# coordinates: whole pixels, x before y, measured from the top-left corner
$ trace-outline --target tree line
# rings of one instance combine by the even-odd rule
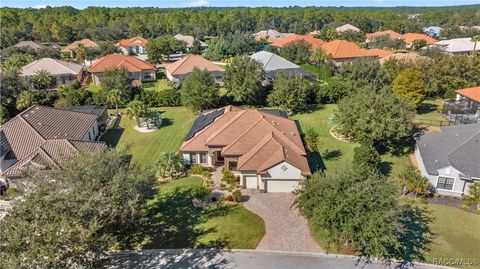
[[[0,8],[0,19],[5,27],[1,28],[2,48],[10,46],[21,40],[34,40],[40,42],[54,42],[67,43],[84,38],[90,38],[94,40],[118,40],[134,35],[140,35],[146,38],[154,38],[162,35],[187,34],[200,38],[207,36],[224,36],[238,31],[251,33],[271,28],[283,32],[306,33],[329,26],[333,27],[346,23],[350,23],[367,32],[389,29],[399,32],[422,32],[423,27],[432,26],[452,27],[462,25],[471,26],[480,24],[479,13],[480,5],[465,6],[429,8],[413,7],[381,8],[320,8],[316,7],[260,8],[181,8],[173,9],[151,8],[120,8],[90,7],[80,10],[69,6],[38,9]],[[409,18],[409,14],[421,14],[414,18]],[[455,27],[452,33],[458,32]]]

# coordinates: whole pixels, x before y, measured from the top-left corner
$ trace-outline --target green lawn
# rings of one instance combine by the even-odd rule
[[[121,110],[122,116],[120,121],[114,128],[109,130],[102,138],[108,145],[119,147],[127,147],[133,156],[133,162],[138,162],[144,164],[153,164],[158,160],[159,154],[164,151],[177,151],[183,141],[195,118],[194,114],[184,107],[173,107],[169,108],[158,108],[157,110],[161,112],[162,126],[156,131],[152,133],[140,133],[134,129],[135,124],[135,120],[131,119],[125,115],[125,110]]]
[[[445,120],[441,115],[441,111],[443,103],[443,99],[427,99],[423,101],[423,102],[417,110],[417,114],[415,116],[415,120],[433,120],[437,121],[442,120],[446,121]]]
[[[353,160],[353,149],[359,144],[341,141],[330,135],[329,119],[336,108],[336,104],[327,104],[313,111],[306,113],[296,114],[291,117],[291,119],[296,120],[301,130],[305,130],[308,128],[315,128],[319,134],[319,142],[318,146],[319,150],[319,154],[311,154],[309,157],[312,169],[323,167],[327,173],[334,172],[341,168],[350,166]],[[397,175],[405,167],[409,166],[409,161],[407,156],[393,156],[388,153],[382,156],[382,168],[393,175]]]
[[[171,88],[168,84],[168,80],[166,79],[160,79],[154,82],[145,82],[143,85],[143,89],[147,91],[162,91],[166,89],[170,89]]]
[[[92,93],[96,93],[100,92],[101,88],[101,86],[92,85],[94,84],[92,83],[90,84],[83,89],[86,90]]]
[[[430,213],[428,215],[432,218],[431,222],[428,226],[433,236],[432,241],[426,245],[426,251],[422,251],[424,258],[424,262],[433,264],[435,260],[455,258],[459,259],[464,258],[474,258],[478,259],[480,256],[480,216],[476,214],[470,213],[457,208],[441,205],[430,204],[426,206]],[[324,238],[323,231],[314,228],[310,224],[310,229],[312,236],[319,244],[324,249],[331,253],[354,254],[345,249],[337,250],[335,246],[329,246]],[[480,265],[473,266],[453,266],[463,268],[480,268]]]
[[[480,216],[476,214],[471,213],[455,208],[442,205],[428,205],[434,219],[430,227],[433,233],[437,235],[432,244],[431,249],[426,256],[426,262],[432,263],[434,258],[477,258],[477,263],[480,256]],[[475,266],[454,266],[465,268],[480,268],[480,263]]]
[[[216,248],[229,248],[252,249],[256,247],[265,234],[264,222],[260,217],[247,210],[241,205],[220,205],[207,208],[197,208],[192,205],[191,189],[202,185],[202,179],[197,177],[188,177],[167,183],[159,183],[155,189],[154,198],[148,201],[145,210],[149,217],[148,226],[144,227],[140,232],[142,240],[141,248]]]

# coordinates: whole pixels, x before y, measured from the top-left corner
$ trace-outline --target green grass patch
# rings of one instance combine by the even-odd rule
[[[89,85],[84,88],[84,90],[88,91],[92,93],[97,93],[101,91],[101,86],[97,85],[94,85],[93,83]]]
[[[430,226],[432,231],[436,236],[432,243],[430,251],[426,255],[426,262],[432,263],[434,259],[445,258],[456,258],[460,259],[473,258],[477,260],[480,256],[480,216],[476,214],[467,212],[459,209],[442,205],[428,205],[434,219]],[[479,264],[475,265],[467,266],[458,265],[458,267],[465,268],[480,268]]]
[[[193,206],[192,202],[191,189],[203,185],[203,179],[196,177],[188,177],[167,183],[157,183],[154,196],[147,204],[145,211],[149,219],[149,225],[141,229],[140,233],[145,233],[141,238],[143,239],[140,248],[234,248],[251,249],[255,248],[263,237],[265,232],[264,223],[260,217],[247,210],[242,205],[216,205],[206,208],[198,208]]]
[[[329,120],[338,105],[332,104],[328,104],[314,110],[304,113],[294,115],[290,118],[296,121],[301,131],[304,131],[308,128],[313,128],[319,133],[318,144],[318,153],[310,153],[309,160],[312,170],[323,168],[327,173],[334,172],[346,167],[350,167],[353,161],[353,149],[360,145],[356,143],[341,141],[333,137],[330,133],[331,126],[329,124]],[[407,156],[393,156],[388,153],[382,156],[382,170],[388,174],[397,175],[405,167],[409,165],[409,161]]]
[[[168,80],[166,79],[160,79],[154,82],[147,82],[143,83],[143,89],[146,91],[162,91],[166,89],[170,89],[171,88],[168,83]]]
[[[447,121],[441,116],[441,112],[443,104],[443,100],[441,99],[427,99],[423,101],[423,102],[417,110],[417,112],[415,116],[415,120],[427,120],[440,121],[440,120]]]
[[[122,115],[120,121],[101,138],[109,145],[122,148],[127,148],[133,157],[132,161],[144,164],[152,164],[157,161],[161,152],[167,151],[176,152],[182,143],[195,118],[195,114],[183,107],[170,107],[166,108],[156,108],[161,113],[162,125],[157,131],[150,133],[140,133],[134,129],[135,124],[135,120],[128,117],[124,109],[120,110]],[[113,110],[108,112],[112,113]]]

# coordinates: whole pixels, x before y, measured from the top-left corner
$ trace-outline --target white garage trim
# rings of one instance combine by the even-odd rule
[[[264,191],[269,192],[288,193],[293,191],[299,187],[300,183],[301,180],[297,179],[267,179],[266,190]]]
[[[258,177],[255,175],[251,175],[249,176],[244,176],[245,188],[248,189],[258,189]]]

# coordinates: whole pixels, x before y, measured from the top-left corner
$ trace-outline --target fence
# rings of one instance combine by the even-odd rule
[[[425,119],[414,119],[413,122],[418,124],[421,125],[438,126],[449,126],[455,124],[452,122],[447,120],[443,120]]]

